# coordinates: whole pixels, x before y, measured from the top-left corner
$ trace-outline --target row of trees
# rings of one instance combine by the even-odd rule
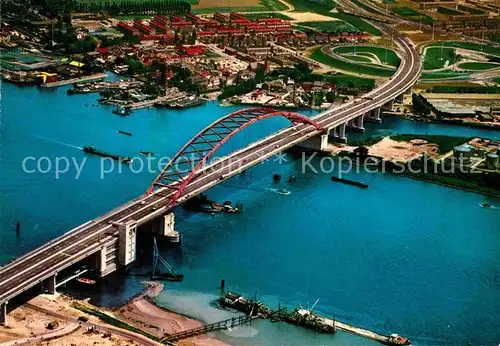
[[[413,108],[419,113],[423,115],[430,115],[432,110],[432,109],[428,102],[424,97],[419,94],[413,93],[412,96],[412,100]]]
[[[185,13],[190,12],[191,6],[187,1],[179,0],[108,0],[104,1],[100,0],[73,0],[72,12],[93,13],[98,13],[105,12],[111,15],[137,15],[160,14],[164,14],[166,15],[178,13]]]

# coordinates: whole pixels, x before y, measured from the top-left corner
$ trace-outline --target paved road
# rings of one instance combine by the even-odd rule
[[[226,157],[222,160],[208,166],[197,174],[174,206],[166,208],[172,193],[163,188],[148,196],[142,196],[125,204],[98,218],[87,223],[44,245],[0,269],[0,303],[6,302],[21,292],[39,283],[44,279],[97,251],[117,235],[117,229],[109,222],[124,222],[132,219],[141,223],[163,214],[173,207],[221,182],[220,177],[223,175],[228,178],[282,151],[321,133],[314,126],[302,124],[285,129],[252,144]],[[324,112],[314,117],[315,121],[325,128],[335,127],[386,103],[405,91],[415,83],[420,73],[420,58],[416,49],[400,33],[395,33],[395,41],[404,56],[398,69],[391,79],[376,89],[365,95],[365,97]]]
[[[99,322],[86,322],[80,321],[76,318],[70,317],[41,307],[27,302],[26,307],[43,313],[47,315],[52,316],[56,318],[70,322],[79,326],[84,326],[88,328],[93,328],[103,333],[107,332],[135,342],[139,345],[150,346],[159,346],[164,344],[155,341],[146,337],[146,336],[124,329],[116,327],[106,324]]]

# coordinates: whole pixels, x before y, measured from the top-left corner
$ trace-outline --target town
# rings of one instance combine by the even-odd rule
[[[251,345],[255,344],[326,345],[377,343],[391,345],[432,344],[491,344],[497,340],[494,268],[498,260],[498,218],[500,187],[500,6],[495,0],[8,0],[2,2],[0,49],[2,152],[2,203],[6,206],[0,232],[6,243],[0,246],[0,344],[5,345],[32,344],[91,345]],[[49,177],[41,163],[62,160],[87,163],[74,181],[63,173]],[[159,163],[156,171],[135,170],[145,159]],[[118,169],[103,175],[103,161]],[[232,280],[230,290],[221,276]]]

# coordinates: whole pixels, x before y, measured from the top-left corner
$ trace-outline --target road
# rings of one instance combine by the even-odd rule
[[[239,150],[219,161],[210,165],[199,171],[176,203],[170,207],[166,207],[172,193],[163,188],[148,196],[141,196],[47,243],[0,269],[0,303],[6,302],[20,293],[78,261],[96,252],[117,235],[118,231],[110,222],[123,222],[134,220],[143,223],[155,217],[166,213],[174,207],[188,199],[218,184],[222,175],[229,178],[248,168],[253,166],[274,155],[321,133],[314,126],[302,124],[287,128]],[[416,81],[420,73],[420,57],[416,49],[400,33],[395,33],[394,39],[403,55],[400,66],[392,78],[379,87],[364,95],[364,97],[328,110],[314,117],[315,122],[325,128],[333,128],[386,103],[412,86]]]

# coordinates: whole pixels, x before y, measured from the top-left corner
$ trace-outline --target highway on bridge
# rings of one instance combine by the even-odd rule
[[[144,195],[76,228],[21,257],[0,269],[0,303],[6,302],[26,290],[99,250],[117,236],[119,230],[110,222],[125,222],[133,219],[140,224],[166,213],[177,205],[252,166],[284,150],[323,132],[311,125],[301,124],[280,131],[237,151],[217,162],[208,165],[199,171],[175,204],[168,204],[173,193],[166,188],[161,188],[148,195]],[[325,128],[333,128],[386,103],[410,88],[419,77],[421,66],[419,54],[411,43],[399,33],[395,33],[394,41],[400,49],[401,63],[393,77],[384,84],[361,98],[326,111],[314,117],[315,122]]]

